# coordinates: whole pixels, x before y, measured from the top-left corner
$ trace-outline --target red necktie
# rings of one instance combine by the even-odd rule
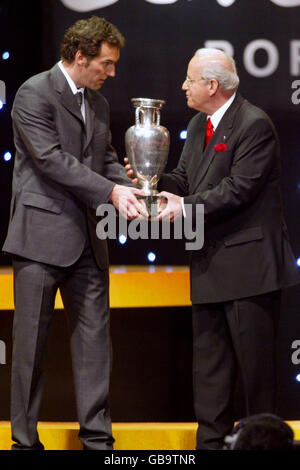
[[[213,127],[210,118],[208,118],[206,126],[205,144],[205,149],[214,133]]]

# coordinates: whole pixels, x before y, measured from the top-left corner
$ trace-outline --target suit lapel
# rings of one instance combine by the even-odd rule
[[[94,133],[95,118],[94,103],[94,99],[92,94],[90,90],[86,88],[85,95],[85,104],[86,122],[84,122],[81,112],[75,97],[66,79],[57,64],[51,70],[51,74],[55,90],[60,96],[60,100],[62,104],[71,114],[82,122],[83,128],[85,135],[83,153],[90,143]]]
[[[63,106],[73,115],[77,118],[84,124],[84,121],[79,107],[76,99],[66,79],[60,69],[57,63],[51,70],[51,75],[53,82],[54,88],[60,96],[60,100]]]
[[[195,143],[201,152],[196,160],[192,185],[196,181],[197,186],[201,183],[214,159],[216,153],[214,147],[216,144],[225,143],[231,130],[236,112],[243,100],[243,99],[238,93],[232,104],[228,109],[221,120],[214,134],[206,148],[203,151],[206,125],[206,115],[204,115],[204,124],[200,126],[199,133],[202,136]]]
[[[85,95],[85,101],[86,123],[86,140],[84,146],[84,150],[87,148],[94,134],[95,119],[94,102],[93,96],[90,90],[86,88]]]

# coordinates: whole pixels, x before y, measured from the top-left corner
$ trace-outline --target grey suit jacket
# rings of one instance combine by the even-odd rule
[[[238,95],[223,117],[207,148],[203,151],[206,125],[206,115],[202,113],[195,115],[188,126],[187,139],[177,168],[161,178],[159,189],[164,189],[184,196],[184,204],[191,204],[194,210],[197,204],[204,204],[205,222],[205,240],[203,249],[191,253],[191,298],[194,303],[219,302],[262,294],[298,283],[300,279],[290,245],[286,225],[283,218],[280,191],[280,176],[279,143],[273,124],[265,113]],[[220,147],[223,142],[226,146]]]
[[[109,127],[109,107],[104,97],[98,92],[86,89],[86,100],[87,124],[85,127],[76,99],[59,67],[55,65],[52,69],[32,77],[21,86],[16,95],[12,111],[12,117],[16,152],[13,179],[11,210],[8,232],[3,248],[4,251],[30,259],[59,266],[68,266],[75,262],[81,254],[89,234],[99,266],[104,269],[108,267],[107,244],[96,237],[96,225],[95,211],[98,205],[107,201],[115,183],[124,184],[131,184],[111,145],[111,139]]]

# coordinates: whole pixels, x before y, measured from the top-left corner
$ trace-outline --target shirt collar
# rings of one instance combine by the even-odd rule
[[[59,66],[67,81],[74,95],[78,92],[80,91],[80,92],[84,93],[84,89],[83,87],[78,89],[75,84],[73,80],[68,73],[63,65],[63,63],[61,59],[58,63],[58,67]]]
[[[236,93],[234,93],[217,111],[210,116],[207,116],[208,119],[210,117],[214,130],[215,131],[225,113],[232,103],[233,102],[236,95]]]

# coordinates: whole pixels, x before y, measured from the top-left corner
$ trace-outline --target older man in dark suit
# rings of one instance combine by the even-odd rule
[[[247,414],[274,411],[276,387],[275,378],[275,341],[281,290],[299,282],[296,264],[290,247],[286,225],[282,213],[279,178],[280,174],[279,147],[276,131],[268,116],[237,93],[239,81],[234,61],[220,50],[199,49],[190,61],[183,89],[186,93],[188,106],[200,112],[192,119],[188,127],[186,142],[177,168],[162,177],[159,186],[169,203],[159,217],[173,220],[184,212],[195,214],[196,205],[204,205],[205,229],[205,242],[201,250],[191,252],[190,261],[191,285],[191,296],[193,308],[194,356],[193,364],[195,413],[198,421],[197,449],[216,449],[222,446],[224,437],[234,424],[233,395],[236,372],[239,366],[242,382]],[[192,211],[186,210],[189,205]]]
[[[107,78],[115,76],[115,66],[125,39],[115,26],[97,16],[75,23],[65,34],[61,50],[62,60],[51,69],[31,78],[21,86],[15,98],[12,114],[16,152],[9,228],[3,250],[13,255],[15,294],[15,308],[13,332],[12,390],[11,413],[12,435],[15,449],[43,449],[36,429],[42,392],[41,366],[56,293],[60,287],[64,307],[70,318],[72,356],[76,397],[80,429],[79,436],[85,449],[112,449],[113,441],[108,403],[109,383],[111,366],[109,324],[108,261],[106,241],[97,239],[95,209],[102,203],[109,201],[126,217],[135,218],[144,209],[134,195],[141,192],[125,185],[131,184],[111,145],[109,125],[109,106],[99,91]]]

